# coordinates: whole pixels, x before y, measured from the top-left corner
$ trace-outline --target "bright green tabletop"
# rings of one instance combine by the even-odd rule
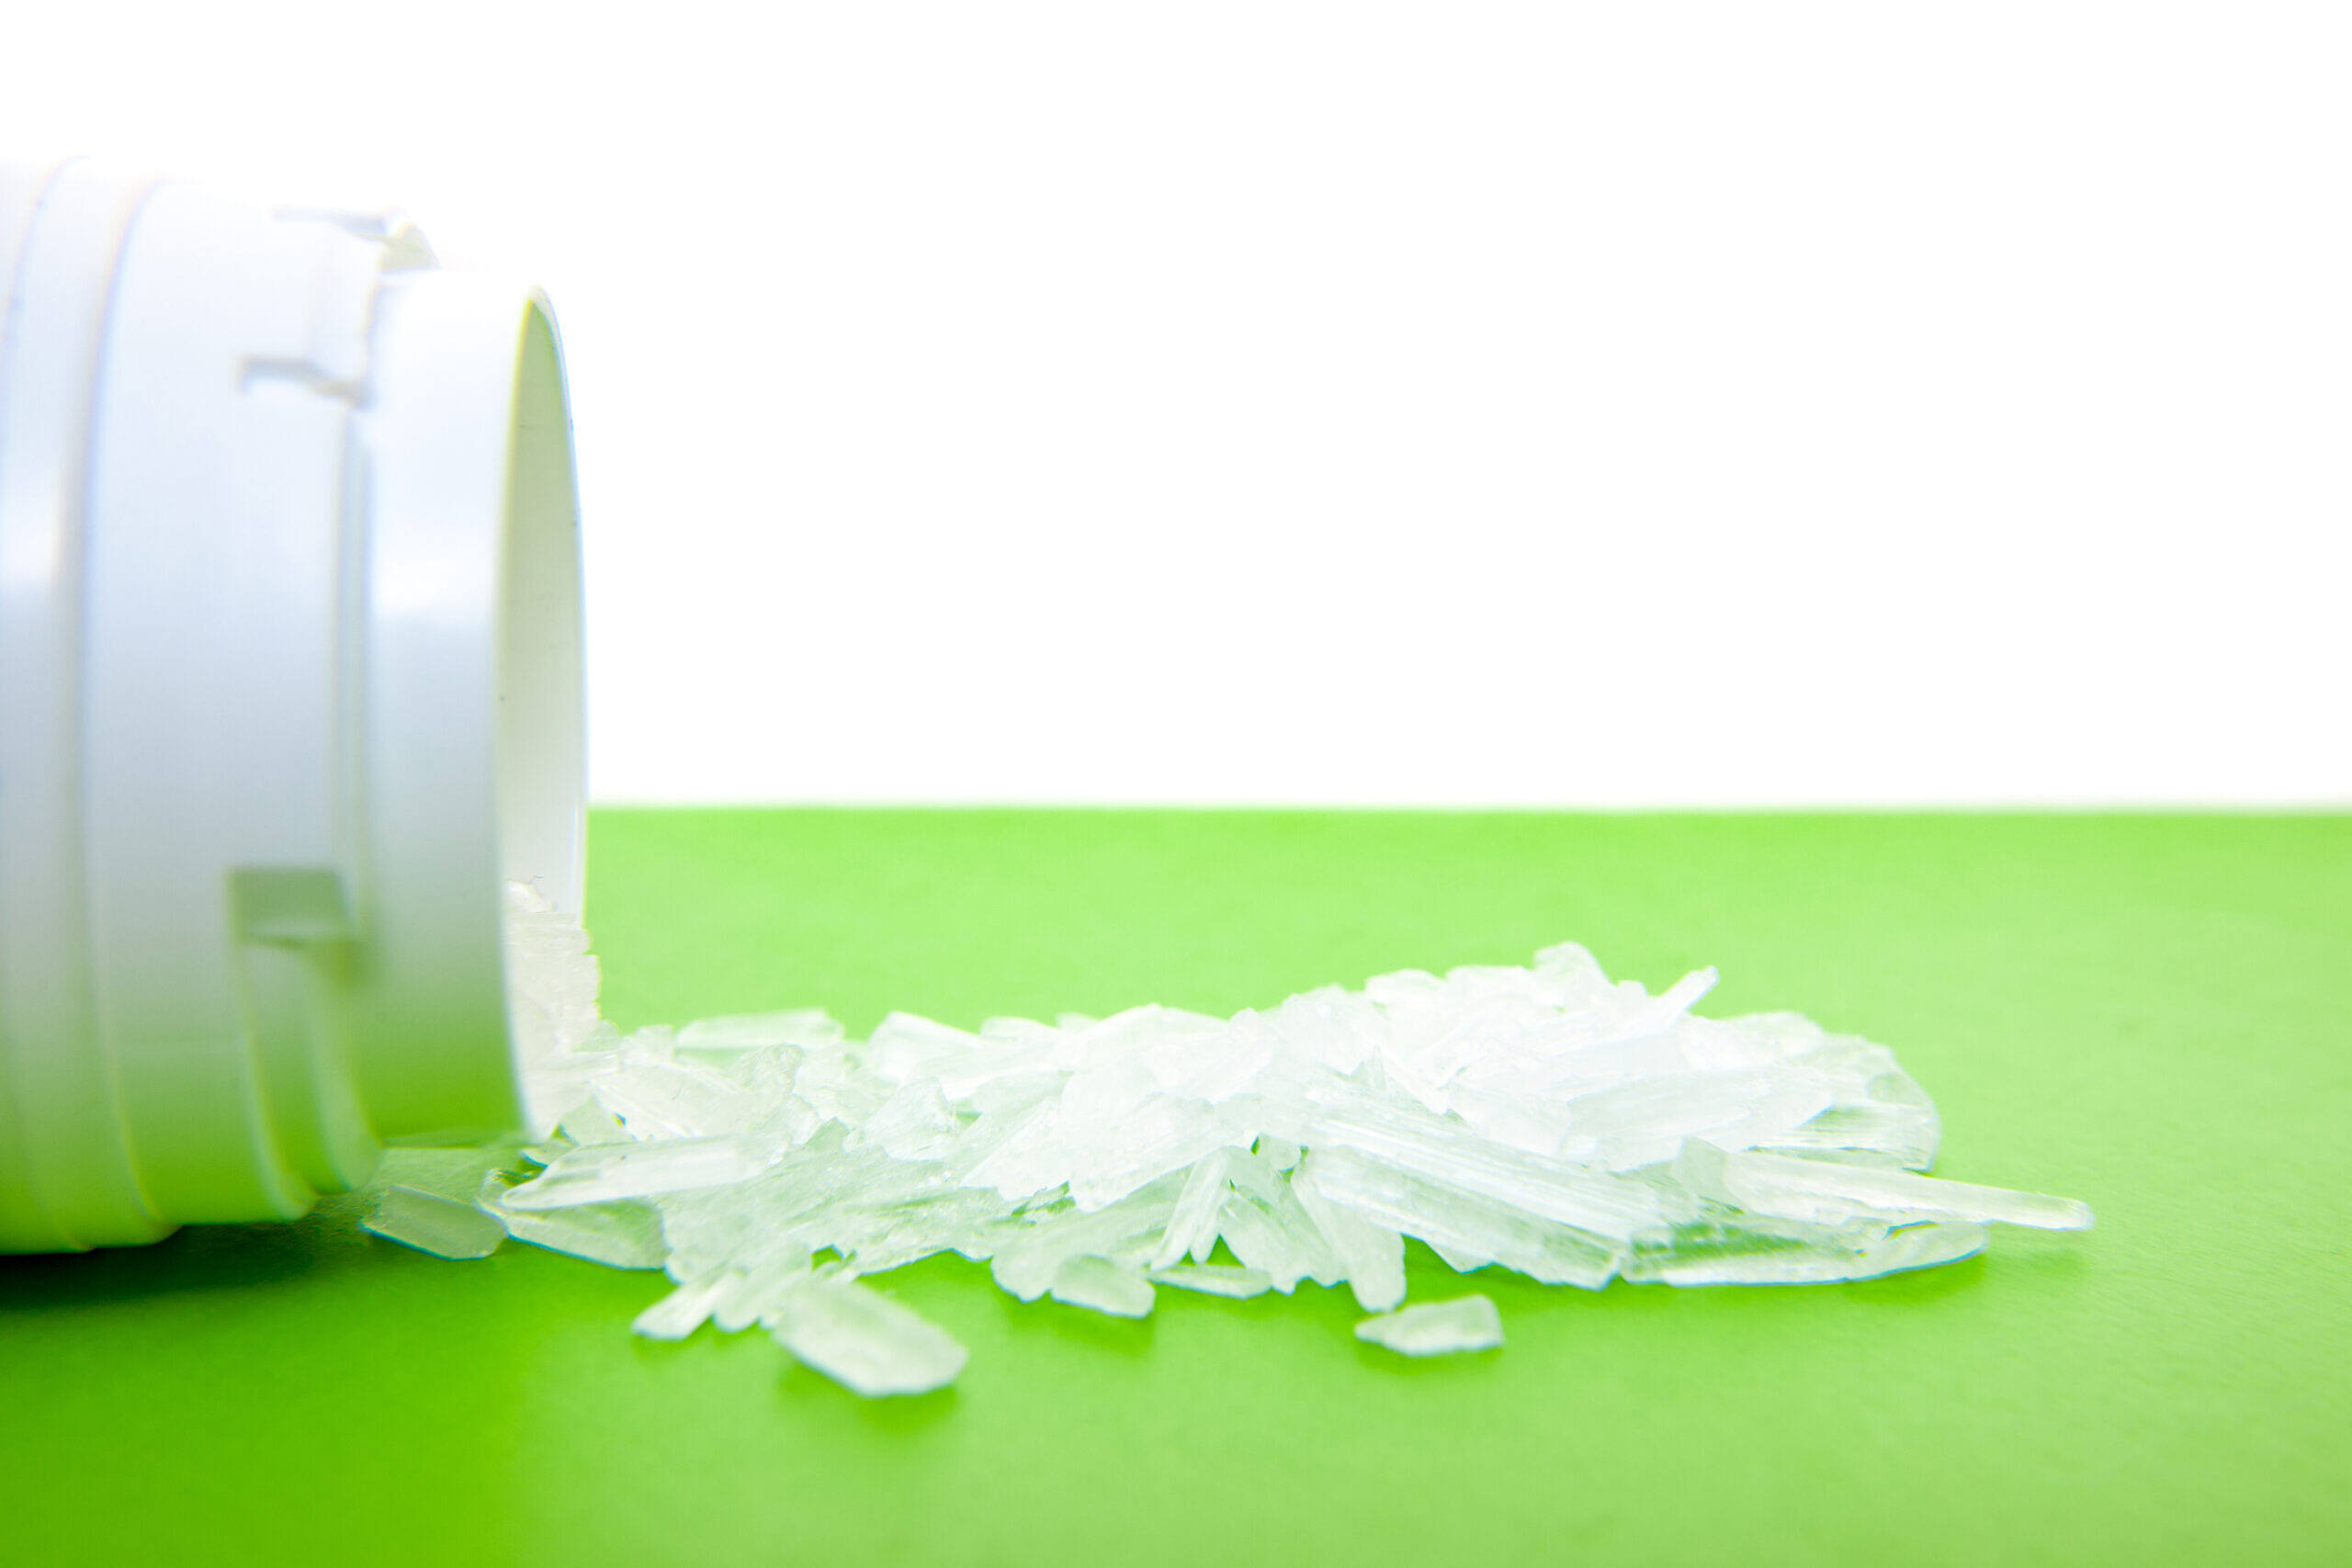
[[[2352,1560],[2352,818],[1593,817],[1295,814],[611,812],[594,823],[590,921],[607,965],[606,1012],[624,1025],[801,1004],[825,1004],[861,1032],[894,1006],[956,1022],[1161,1001],[1219,1013],[1396,967],[1515,962],[1568,937],[1654,988],[1706,962],[1724,971],[1709,1013],[1790,1008],[1894,1045],[1944,1112],[1944,1175],[2086,1198],[2100,1224],[2071,1241],[1999,1233],[1988,1256],[1932,1272],[1845,1287],[1576,1292],[1483,1273],[1510,1337],[1499,1353],[1412,1364],[1355,1343],[1344,1291],[1234,1303],[1163,1290],[1156,1317],[1136,1325],[1001,1296],[977,1266],[935,1259],[884,1281],[971,1348],[959,1385],[922,1400],[864,1404],[786,1359],[762,1335],[637,1343],[627,1323],[664,1284],[512,1244],[486,1263],[446,1263],[365,1237],[341,1207],[297,1226],[193,1230],[144,1252],[0,1262],[0,1560],[64,1562],[998,1563],[1584,1560],[1621,1562],[2338,1562]],[[1466,1288],[1416,1247],[1417,1296]]]

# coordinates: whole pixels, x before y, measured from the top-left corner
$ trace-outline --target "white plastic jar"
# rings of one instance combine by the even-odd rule
[[[576,915],[582,875],[583,784],[578,532],[569,414],[557,328],[545,299],[519,283],[439,269],[416,231],[385,216],[277,209],[75,163],[44,170],[0,166],[0,1252],[148,1242],[183,1223],[288,1217],[368,1176],[385,1141],[513,1127],[521,1120],[499,936],[503,880],[521,880]]]

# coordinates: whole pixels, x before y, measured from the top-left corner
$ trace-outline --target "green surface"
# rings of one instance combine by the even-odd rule
[[[2352,1213],[2342,1158],[2352,1102],[2345,991],[2352,952],[2352,820],[2342,818],[1807,818],[745,812],[601,814],[594,825],[591,919],[607,963],[607,1010],[622,1023],[820,1002],[862,1031],[894,1006],[957,1022],[1159,1000],[1218,1012],[1398,966],[1513,962],[1570,936],[1654,988],[1708,961],[1724,973],[1709,1012],[1790,1007],[1894,1044],[1944,1111],[1946,1175],[2085,1197],[2100,1227],[2072,1243],[2000,1234],[1989,1257],[1861,1286],[1554,1292],[1484,1273],[1510,1337],[1498,1354],[1413,1365],[1353,1342],[1344,1292],[1230,1303],[1164,1291],[1156,1318],[1133,1325],[1001,1297],[978,1267],[940,1259],[891,1276],[890,1288],[966,1340],[972,1363],[952,1392],[867,1405],[785,1360],[760,1335],[641,1345],[626,1324],[663,1285],[513,1245],[487,1263],[444,1263],[358,1235],[342,1220],[187,1233],[146,1252],[0,1262],[0,1557],[19,1562],[1001,1563],[1536,1560],[1679,1562],[2339,1562],[2352,1559]],[[1426,1253],[1415,1256],[1416,1293],[1462,1290]]]

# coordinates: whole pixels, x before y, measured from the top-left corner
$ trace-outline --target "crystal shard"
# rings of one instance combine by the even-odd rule
[[[632,1200],[543,1211],[506,1210],[501,1213],[508,1233],[520,1241],[628,1270],[662,1268],[668,1256],[660,1214],[650,1204]]]
[[[1305,1165],[1293,1176],[1292,1188],[1343,1272],[1361,1307],[1369,1312],[1388,1313],[1402,1302],[1406,1293],[1402,1235],[1366,1217],[1363,1213],[1333,1201],[1318,1187],[1315,1164]]]
[[[560,1154],[537,1178],[509,1191],[503,1205],[511,1212],[551,1209],[734,1184],[758,1173],[763,1164],[748,1155],[737,1138],[715,1137],[670,1141],[588,1145]]]
[[[1750,1218],[1738,1223],[1704,1224],[1679,1232],[1669,1243],[1639,1250],[1624,1270],[1628,1280],[1679,1286],[1795,1284],[1854,1281],[1956,1261],[1981,1250],[1987,1237],[1984,1225],[1965,1223],[1917,1224],[1898,1229],[1863,1220],[1835,1227]]]
[[[1114,1316],[1139,1318],[1149,1314],[1156,1300],[1152,1284],[1140,1272],[1097,1256],[1081,1256],[1068,1259],[1057,1269],[1048,1292],[1054,1300]]]
[[[724,1269],[720,1286],[709,1303],[709,1318],[721,1332],[739,1333],[756,1324],[769,1321],[786,1298],[814,1278],[808,1253],[788,1249],[753,1266]]]
[[[1412,1304],[1394,1313],[1364,1319],[1355,1325],[1357,1338],[1409,1357],[1423,1357],[1489,1349],[1502,1346],[1503,1335],[1498,1312],[1490,1299],[1480,1293],[1442,1302]]]
[[[1730,1200],[1758,1213],[1832,1224],[1859,1216],[1897,1224],[1934,1221],[2001,1224],[2050,1230],[2086,1230],[2093,1223],[2092,1211],[2079,1201],[1939,1179],[1900,1170],[1749,1151],[1727,1155],[1721,1163],[1721,1190]]]
[[[473,1202],[487,1179],[503,1173],[520,1161],[521,1154],[510,1147],[421,1148],[396,1147],[385,1150],[371,1182],[371,1188],[401,1187],[466,1203]]]
[[[1317,1153],[1317,1186],[1329,1200],[1440,1249],[1443,1258],[1499,1263],[1539,1281],[1599,1290],[1616,1276],[1627,1249],[1611,1239],[1562,1225],[1480,1195],[1455,1189],[1346,1149]]]
[[[869,1397],[919,1394],[946,1386],[960,1373],[967,1360],[966,1349],[944,1331],[909,1308],[854,1280],[815,1278],[794,1290],[778,1304],[770,1325],[772,1334],[793,1357],[855,1393]]]
[[[1302,1280],[1310,1279],[1320,1284],[1337,1284],[1345,1272],[1294,1192],[1286,1174],[1275,1173],[1246,1192],[1237,1184],[1220,1213],[1221,1235],[1243,1265],[1268,1273],[1277,1292],[1291,1293]]]
[[[729,1284],[726,1270],[715,1270],[708,1274],[680,1285],[642,1312],[633,1322],[633,1331],[641,1337],[665,1340],[679,1340],[687,1337],[710,1318],[712,1309]]]
[[[1261,1270],[1231,1265],[1207,1264],[1184,1264],[1151,1271],[1150,1278],[1155,1283],[1233,1299],[1244,1299],[1265,1293],[1272,1289],[1272,1277]]]
[[[1234,1150],[1221,1146],[1193,1167],[1177,1197],[1160,1245],[1153,1259],[1154,1269],[1167,1270],[1187,1256],[1204,1263],[1216,1242],[1217,1218],[1227,1190]]]
[[[474,1259],[485,1258],[497,1249],[508,1233],[499,1219],[469,1202],[404,1186],[390,1186],[377,1190],[362,1225],[376,1235],[444,1258]]]

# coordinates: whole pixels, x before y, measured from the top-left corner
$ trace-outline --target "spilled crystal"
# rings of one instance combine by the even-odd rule
[[[1886,1048],[1784,1012],[1712,1020],[1694,1011],[1716,980],[1701,969],[1657,994],[1610,977],[1575,943],[1544,950],[1530,966],[1394,972],[1351,990],[1330,985],[1227,1020],[1149,1005],[1102,1018],[990,1019],[973,1031],[893,1012],[863,1042],[816,1010],[732,1016],[621,1034],[596,1015],[596,964],[577,927],[516,886],[508,922],[518,1055],[537,1142],[519,1150],[401,1150],[388,1157],[368,1224],[387,1237],[448,1256],[480,1256],[505,1235],[624,1268],[664,1268],[677,1287],[639,1316],[638,1332],[660,1339],[764,1325],[797,1359],[863,1394],[922,1393],[956,1376],[964,1353],[948,1336],[859,1280],[943,1252],[982,1262],[1009,1294],[1132,1318],[1151,1313],[1156,1285],[1233,1298],[1345,1285],[1365,1313],[1359,1337],[1412,1356],[1499,1345],[1499,1315],[1485,1295],[1408,1304],[1408,1240],[1460,1272],[1497,1266],[1544,1284],[1790,1284],[1865,1280],[1971,1257],[1997,1225],[2078,1231],[2092,1220],[2079,1201],[1930,1178],[1940,1130],[1932,1102]]]
[[[1419,1303],[1359,1322],[1354,1331],[1358,1338],[1406,1356],[1417,1358],[1496,1348],[1504,1343],[1498,1311],[1490,1298],[1480,1293],[1440,1302]]]

